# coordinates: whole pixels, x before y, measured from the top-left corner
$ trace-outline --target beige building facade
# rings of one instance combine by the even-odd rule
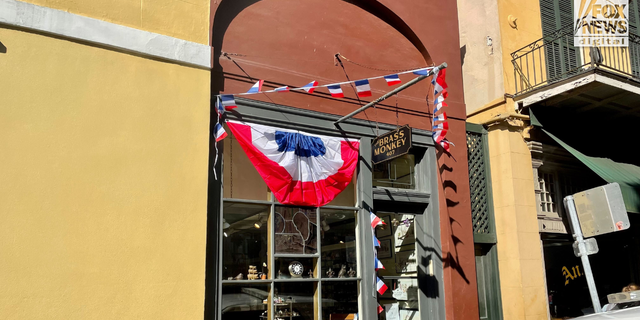
[[[640,74],[638,26],[640,12],[636,3],[630,2],[628,9],[629,42],[627,47],[577,47],[573,42],[574,0],[539,0],[517,1],[500,0],[474,1],[459,0],[460,20],[460,38],[468,122],[481,125],[487,130],[498,254],[503,319],[549,319],[578,316],[594,312],[588,293],[582,265],[573,252],[573,243],[563,203],[564,196],[615,181],[621,185],[632,226],[638,210],[634,203],[637,197],[633,175],[608,177],[606,167],[597,167],[588,161],[600,161],[609,165],[635,169],[639,164],[620,140],[608,138],[599,128],[613,126],[616,136],[634,136]],[[590,257],[601,304],[606,304],[606,294],[618,292],[626,285],[639,279],[637,261],[638,241],[629,229],[612,235],[597,237],[601,252]],[[531,120],[534,113],[545,131]]]
[[[528,116],[515,112],[514,100],[510,93],[514,93],[514,79],[510,53],[541,37],[539,4],[537,0],[525,1],[482,0],[478,1],[458,0],[460,19],[461,56],[463,60],[463,74],[467,107],[468,122],[483,125],[488,132],[489,157],[497,241],[497,251],[503,319],[548,319],[547,298],[542,250],[538,226],[534,185],[536,180],[533,175],[531,154],[527,145]]]

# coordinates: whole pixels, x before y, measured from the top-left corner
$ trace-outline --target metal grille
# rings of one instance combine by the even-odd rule
[[[479,133],[467,132],[467,144],[468,152],[471,205],[473,228],[474,233],[481,234],[487,234],[491,233],[489,198],[489,188],[485,160],[485,152],[483,144],[483,135]]]

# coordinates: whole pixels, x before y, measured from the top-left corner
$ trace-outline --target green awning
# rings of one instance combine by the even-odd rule
[[[628,212],[640,213],[640,167],[634,165],[623,163],[619,163],[607,158],[600,158],[587,156],[568,145],[558,138],[544,129],[530,108],[530,116],[531,124],[539,127],[551,138],[608,183],[616,182],[620,185],[626,208]]]

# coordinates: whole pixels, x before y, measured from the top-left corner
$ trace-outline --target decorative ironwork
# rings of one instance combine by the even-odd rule
[[[474,233],[481,234],[488,234],[492,233],[491,220],[491,213],[489,201],[489,178],[487,174],[485,159],[485,152],[483,143],[484,136],[480,133],[468,132],[467,133],[468,163],[470,184],[471,206],[473,229]]]
[[[587,72],[594,69],[602,69],[624,75],[640,81],[640,36],[629,33],[629,42],[628,47],[573,47],[574,35],[575,30],[572,25],[567,25],[542,38],[535,41],[511,53],[514,69],[515,87],[516,95],[528,92],[543,86],[563,80],[581,73]]]

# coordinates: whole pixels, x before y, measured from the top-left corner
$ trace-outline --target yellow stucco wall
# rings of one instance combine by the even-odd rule
[[[543,320],[547,319],[547,303],[541,243],[538,228],[534,186],[534,180],[530,152],[518,128],[503,122],[489,128],[489,144],[493,191],[501,292],[502,293],[503,319]]]
[[[209,72],[17,30],[0,28],[0,42],[8,49],[0,55],[0,307],[0,319],[203,319],[209,130]]]
[[[209,45],[209,31],[210,0],[20,0],[22,1],[114,23],[156,33],[162,34],[186,40]]]
[[[537,209],[535,201],[534,179],[530,152],[521,133],[525,125],[521,115],[515,114],[514,101],[510,98],[499,98],[470,113],[467,121],[488,125],[488,135],[498,252],[501,293],[504,319],[542,320],[548,319],[544,266],[537,220]],[[541,38],[542,34],[539,0],[497,0],[500,30],[503,78],[505,93],[515,94],[514,68],[512,62],[511,53]],[[509,25],[509,14],[517,19],[515,28]]]
[[[514,68],[512,62],[511,53],[543,37],[542,32],[540,8],[540,4],[539,0],[498,0],[498,7],[501,39],[502,41],[502,46],[504,81],[506,92],[511,94],[515,93],[514,72]],[[511,15],[516,19],[516,28],[510,27],[508,16]],[[510,105],[514,102],[509,98]]]

